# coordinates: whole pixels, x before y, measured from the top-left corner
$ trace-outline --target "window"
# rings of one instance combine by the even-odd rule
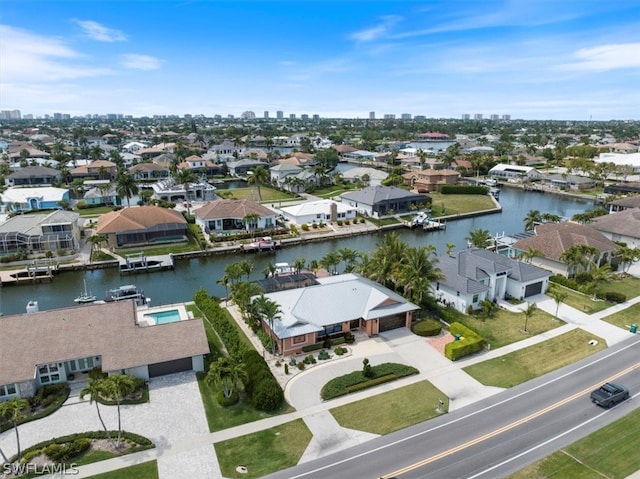
[[[2,397],[16,394],[16,389],[14,384],[10,384],[5,386],[4,385],[0,385],[0,397]]]
[[[293,342],[294,344],[298,344],[306,342],[306,335],[299,335],[301,336],[296,336],[293,338]]]
[[[477,303],[479,298],[479,295],[477,294],[476,293],[473,297],[473,298],[472,302],[475,303]]]

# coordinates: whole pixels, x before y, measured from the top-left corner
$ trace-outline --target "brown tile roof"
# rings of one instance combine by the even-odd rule
[[[357,151],[357,149],[351,146],[347,145],[337,145],[333,148],[339,153],[342,154],[349,153]]]
[[[133,230],[143,230],[161,223],[174,223],[187,224],[186,219],[179,212],[156,206],[141,206],[139,207],[125,208],[121,210],[110,212],[100,216],[98,220],[97,233],[101,234],[116,233]]]
[[[36,365],[101,355],[103,371],[113,371],[208,353],[209,349],[202,320],[196,319],[145,327],[136,326],[136,309],[133,301],[118,302],[75,307],[41,312],[0,317],[0,365],[0,385],[34,379]]]
[[[618,246],[592,227],[569,222],[561,223],[550,223],[537,226],[535,230],[536,235],[532,237],[519,240],[513,245],[516,249],[524,251],[530,248],[536,249],[543,253],[545,257],[558,260],[564,251],[572,246],[580,244],[595,247],[601,252],[614,251],[618,249]]]
[[[638,208],[631,208],[618,212],[594,218],[590,224],[594,228],[600,231],[627,236],[633,238],[640,238],[640,207]]]
[[[634,195],[618,200],[614,201],[610,204],[620,206],[628,208],[633,208],[640,207],[640,195]]]
[[[274,212],[256,202],[244,199],[238,200],[224,200],[220,199],[212,202],[194,211],[195,215],[200,218],[209,220],[223,218],[243,218],[251,214],[256,214],[262,217],[275,215]]]
[[[142,171],[159,171],[166,170],[165,166],[155,163],[139,163],[129,168],[128,171],[131,173]]]

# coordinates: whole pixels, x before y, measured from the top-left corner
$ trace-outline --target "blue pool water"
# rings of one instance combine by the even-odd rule
[[[155,320],[156,324],[163,324],[175,322],[180,321],[179,311],[177,309],[171,310],[154,313],[149,313],[144,315],[151,317]]]

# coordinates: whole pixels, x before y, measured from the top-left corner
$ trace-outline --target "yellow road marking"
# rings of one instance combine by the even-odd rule
[[[577,393],[527,416],[486,434],[477,438],[445,451],[385,475],[380,478],[393,477],[401,475],[419,468],[482,442],[530,421],[568,403],[585,394],[590,392],[597,387],[604,383],[612,381],[640,367],[640,362],[596,384],[586,388]]]

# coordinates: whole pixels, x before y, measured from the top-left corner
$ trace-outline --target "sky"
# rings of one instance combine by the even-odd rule
[[[367,118],[372,110],[376,115],[409,113],[434,118],[460,118],[462,114],[504,115],[524,119],[583,120],[640,119],[640,0],[399,0],[283,1],[249,0],[218,1],[212,0],[1,0],[0,5],[0,110],[17,110],[37,117],[56,112],[74,115],[119,113],[136,117],[158,115],[238,115],[251,110],[260,118],[265,110],[274,118],[276,111],[333,118]]]

